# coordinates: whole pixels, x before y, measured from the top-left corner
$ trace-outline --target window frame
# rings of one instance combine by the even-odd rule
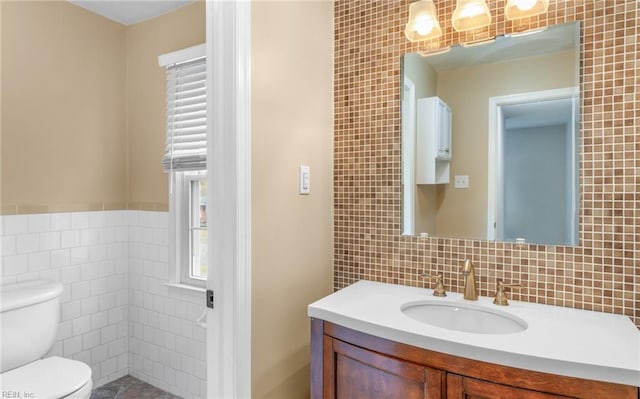
[[[172,171],[169,176],[170,192],[170,232],[169,241],[171,265],[173,270],[171,282],[195,287],[206,288],[207,278],[196,278],[191,276],[193,254],[192,235],[192,212],[195,208],[199,213],[199,200],[192,198],[192,181],[206,181],[206,171]]]
[[[167,91],[167,144],[163,158],[163,169],[168,175],[169,188],[168,259],[169,264],[167,285],[193,289],[199,291],[205,289],[207,284],[207,279],[191,277],[192,249],[191,207],[197,202],[199,211],[199,199],[191,203],[191,181],[196,180],[206,181],[206,153],[186,154],[183,147],[175,159],[173,144],[181,140],[174,141],[178,137],[193,144],[202,141],[195,137],[175,134],[175,129],[191,129],[198,126],[193,123],[202,118],[193,114],[194,109],[182,110],[182,119],[174,120],[177,108],[184,107],[185,104],[179,105],[180,97],[176,98],[175,95],[184,94],[183,89],[188,91],[194,88],[183,88],[200,81],[201,77],[193,80],[201,72],[191,75],[181,75],[185,70],[204,60],[205,70],[209,67],[206,58],[206,43],[163,54],[158,56],[158,65],[167,70],[167,90],[173,88],[174,97],[170,99]],[[178,83],[180,76],[192,78]],[[176,163],[176,158],[182,161]],[[185,111],[188,115],[185,119]],[[207,84],[205,79],[205,89]]]

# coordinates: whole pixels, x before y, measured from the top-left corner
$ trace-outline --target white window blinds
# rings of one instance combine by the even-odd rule
[[[163,162],[163,167],[166,172],[173,171],[185,171],[206,170],[207,141],[206,124],[206,58],[202,57],[184,62],[173,63],[167,66],[167,132],[166,147]]]

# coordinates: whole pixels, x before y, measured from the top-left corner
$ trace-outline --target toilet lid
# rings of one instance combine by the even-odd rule
[[[2,392],[10,391],[20,393],[18,397],[25,398],[52,399],[61,398],[76,391],[89,382],[91,378],[91,371],[90,367],[79,361],[54,356],[39,360],[6,372],[0,375],[0,385]]]

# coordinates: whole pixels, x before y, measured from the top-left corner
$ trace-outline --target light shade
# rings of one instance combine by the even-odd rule
[[[505,16],[508,20],[521,19],[545,13],[548,10],[549,0],[507,0],[505,8]]]
[[[413,42],[434,39],[442,35],[442,31],[439,24],[436,9],[432,0],[422,0],[410,4],[409,14],[409,18],[405,28],[405,35],[409,41]]]
[[[466,31],[481,28],[487,26],[491,23],[491,15],[488,6],[484,0],[457,0],[456,8],[452,17],[452,25],[456,31]]]

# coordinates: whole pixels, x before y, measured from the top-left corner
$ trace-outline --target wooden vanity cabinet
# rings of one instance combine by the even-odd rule
[[[567,396],[563,396],[513,387],[461,376],[453,374],[447,374],[447,385],[446,395],[442,398],[451,399],[550,399],[571,399]]]
[[[436,399],[442,398],[445,374],[440,370],[436,370],[360,348],[326,336],[325,341],[325,357],[327,364],[324,377],[329,383],[332,388],[328,390],[328,398],[360,398],[364,399],[377,398]]]
[[[640,399],[638,387],[573,378],[497,365],[435,352],[383,339],[317,319],[311,319],[311,399],[385,399],[389,398],[408,399],[421,398],[430,399]]]

